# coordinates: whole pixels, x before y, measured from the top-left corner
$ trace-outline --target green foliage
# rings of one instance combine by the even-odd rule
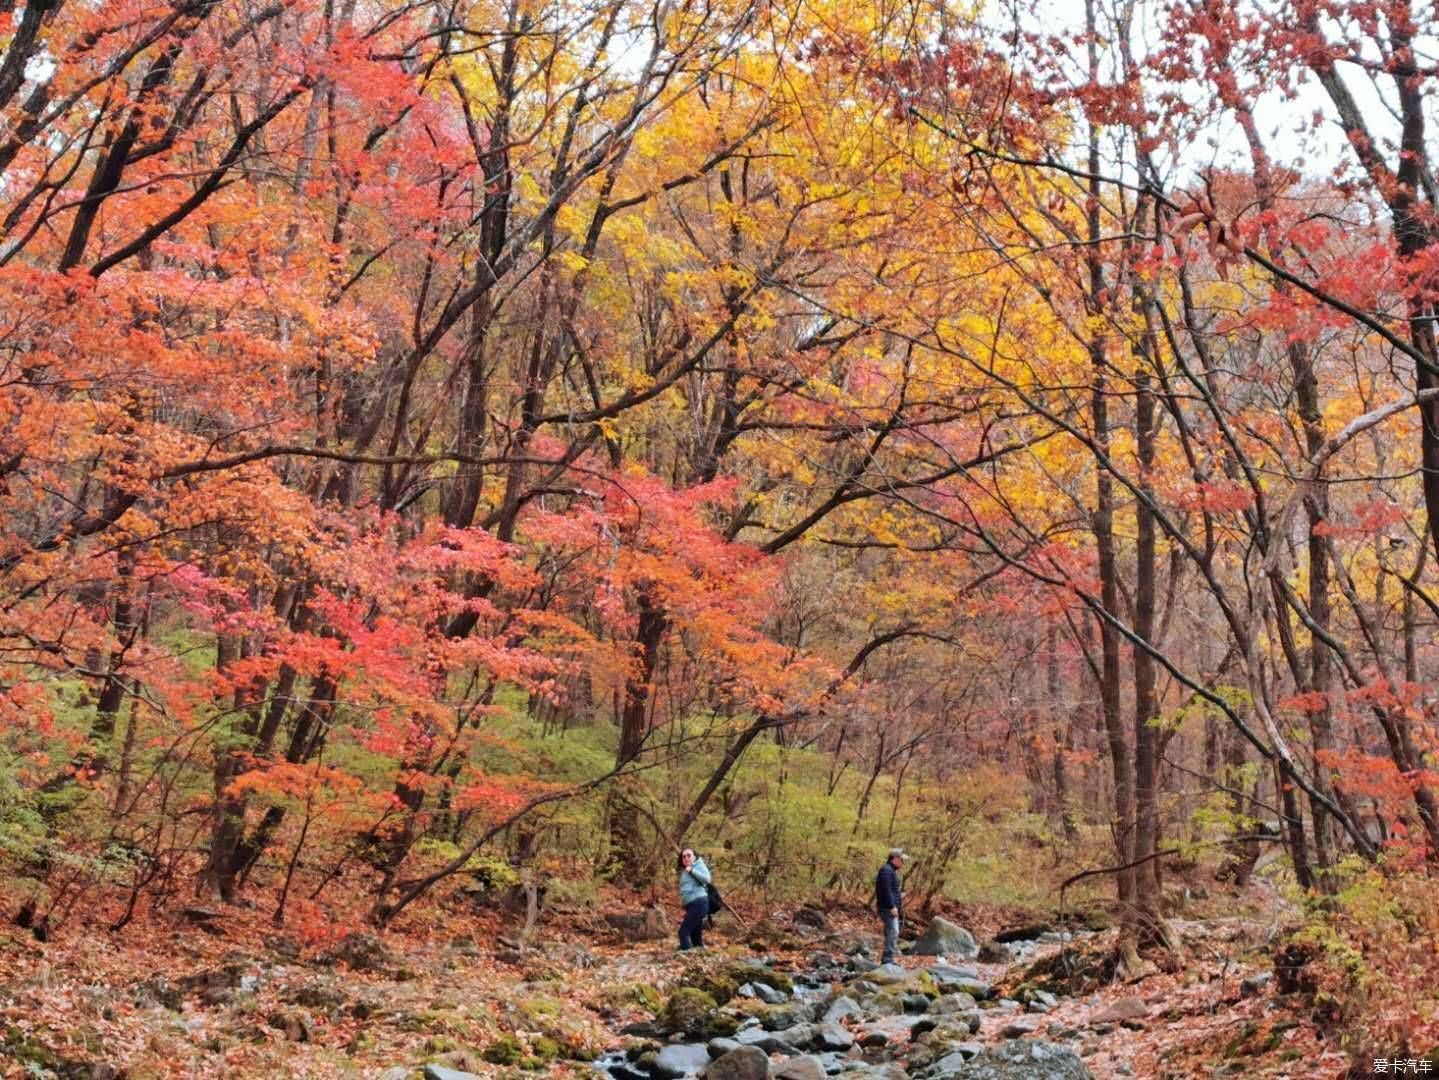
[[[37,800],[32,799],[19,783],[17,758],[0,746],[0,858],[19,863],[29,863],[38,857],[46,841],[45,823]]]

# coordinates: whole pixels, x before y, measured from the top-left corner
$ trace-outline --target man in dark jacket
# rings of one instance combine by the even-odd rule
[[[889,850],[887,861],[880,869],[876,878],[876,909],[882,920],[884,941],[881,963],[890,963],[894,961],[897,949],[902,906],[902,885],[900,873],[906,858],[905,852],[899,848]]]

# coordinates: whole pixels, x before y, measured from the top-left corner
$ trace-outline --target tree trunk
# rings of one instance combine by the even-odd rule
[[[1136,905],[1152,925],[1159,919],[1160,879],[1158,858],[1152,857],[1158,849],[1159,730],[1154,726],[1158,713],[1155,663],[1147,650],[1137,646],[1133,650],[1136,789],[1136,828],[1132,859],[1145,860],[1136,869]],[[1144,498],[1137,505],[1137,550],[1135,612],[1135,631],[1145,642],[1153,642],[1156,620],[1156,521]],[[1142,493],[1149,496],[1155,457],[1155,405],[1148,374],[1141,367],[1137,376],[1136,435]]]
[[[638,597],[638,622],[636,638],[638,649],[637,666],[627,680],[620,718],[620,736],[616,756],[616,765],[628,764],[641,754],[647,734],[653,677],[658,667],[661,642],[669,624],[665,613],[648,592],[642,591]],[[610,807],[611,866],[627,873],[638,873],[644,862],[640,816],[631,804],[617,802]]]

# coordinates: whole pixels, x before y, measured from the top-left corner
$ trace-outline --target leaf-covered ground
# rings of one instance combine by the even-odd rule
[[[706,956],[677,956],[668,940],[625,944],[594,915],[550,913],[529,944],[515,941],[496,915],[447,914],[405,931],[304,945],[252,910],[226,909],[214,918],[154,917],[116,934],[75,923],[43,944],[18,927],[0,933],[0,1055],[7,1077],[346,1076],[409,1077],[429,1061],[488,1075],[591,1075],[588,1057],[625,1044],[618,1028],[650,1017],[691,967],[764,952],[779,966],[801,969],[815,950],[841,951],[875,931],[860,911],[830,913],[824,931],[796,926],[785,913],[747,912],[754,925],[747,935],[732,924],[720,931]],[[1318,1033],[1301,999],[1277,997],[1272,983],[1246,990],[1243,980],[1267,970],[1272,924],[1230,915],[1176,922],[1186,943],[1182,967],[1093,990],[1055,984],[1062,998],[1052,1013],[1032,1017],[1038,1038],[1063,1038],[1078,1048],[1096,1077],[1340,1076],[1349,1059]],[[980,935],[1023,920],[1025,912],[970,907],[949,912]],[[1012,992],[1026,981],[1021,965],[986,964],[980,974]],[[997,1041],[1002,1024],[985,1022],[980,1039]],[[1100,933],[1080,945],[1101,952],[1110,937]]]

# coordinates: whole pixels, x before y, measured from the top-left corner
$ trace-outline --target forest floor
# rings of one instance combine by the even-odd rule
[[[599,1075],[585,1059],[626,1045],[621,1027],[651,1018],[696,965],[764,954],[774,969],[800,971],[819,951],[841,956],[857,942],[872,942],[877,925],[860,910],[829,912],[823,930],[798,926],[783,912],[746,911],[748,934],[732,923],[713,932],[705,956],[675,954],[669,939],[627,943],[606,921],[593,915],[546,913],[528,944],[515,941],[500,914],[433,910],[424,921],[376,938],[363,932],[325,944],[302,944],[254,909],[137,920],[118,934],[73,920],[45,943],[15,926],[0,931],[0,1075],[108,1079],[189,1076],[412,1077],[428,1062],[482,1075]],[[1314,1021],[1298,996],[1281,997],[1263,979],[1278,926],[1263,914],[1272,898],[1224,895],[1174,921],[1185,943],[1181,964],[1061,999],[1047,1015],[1013,1015],[1038,1024],[1034,1037],[1067,1040],[1096,1077],[1339,1077],[1350,1059]],[[1036,917],[1035,912],[999,907],[951,906],[943,913],[981,938]],[[1023,980],[1020,966],[974,964],[1002,996]],[[976,1040],[998,1042],[1003,1023],[985,1021]],[[637,911],[635,898],[607,896],[614,910]],[[1110,940],[1101,932],[1075,946],[1096,949]],[[914,969],[933,958],[905,957],[903,965]]]

